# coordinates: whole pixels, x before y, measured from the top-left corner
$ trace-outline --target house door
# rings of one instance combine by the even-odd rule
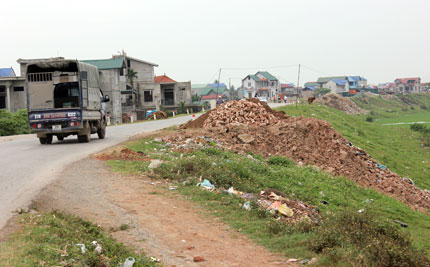
[[[164,89],[164,105],[174,105],[174,90],[172,89]]]
[[[6,109],[6,88],[4,86],[0,86],[0,109]]]

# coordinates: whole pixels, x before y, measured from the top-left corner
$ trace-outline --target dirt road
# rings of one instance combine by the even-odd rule
[[[45,210],[58,209],[90,220],[100,225],[105,229],[117,228],[123,224],[131,225],[131,229],[113,232],[113,236],[120,241],[137,249],[142,249],[150,255],[160,259],[165,265],[189,266],[287,266],[285,258],[269,252],[233,230],[216,218],[207,214],[197,205],[185,200],[179,195],[166,189],[166,184],[151,185],[149,178],[111,173],[105,163],[92,158],[86,158],[69,166],[55,183],[45,189],[36,203],[38,209]],[[199,263],[192,262],[195,256],[203,257],[206,261]]]

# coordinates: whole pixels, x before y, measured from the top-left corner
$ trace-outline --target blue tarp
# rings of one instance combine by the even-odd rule
[[[13,68],[0,68],[0,77],[8,77],[15,76],[14,73],[15,75]]]

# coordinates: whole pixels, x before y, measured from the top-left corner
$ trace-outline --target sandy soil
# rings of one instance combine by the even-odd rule
[[[143,249],[148,255],[158,258],[166,265],[177,266],[292,266],[286,263],[286,258],[272,253],[232,229],[227,225],[216,218],[204,212],[203,208],[184,199],[173,191],[167,191],[167,184],[161,183],[153,186],[148,178],[108,172],[108,166],[103,162],[90,157],[70,165],[63,173],[61,178],[43,191],[36,203],[37,209],[46,211],[56,209],[82,217],[100,225],[104,229],[118,228],[122,224],[129,224],[131,228],[124,231],[116,231],[112,233],[113,237],[138,251]],[[206,261],[198,263],[192,262],[195,256],[203,257]]]

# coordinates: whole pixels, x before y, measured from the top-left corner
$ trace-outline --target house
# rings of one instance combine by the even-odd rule
[[[160,95],[161,103],[162,106],[175,110],[182,105],[189,106],[193,105],[192,104],[191,82],[178,82],[172,79],[165,74],[163,75],[154,77],[154,83],[159,86],[159,91],[153,93]],[[148,96],[148,93],[145,95]]]
[[[339,80],[347,80],[347,76],[334,76],[332,77],[322,77],[318,78],[317,82],[315,83],[318,83],[320,88],[325,88],[330,89],[327,87],[327,83],[334,79]]]
[[[347,78],[349,85],[349,89],[352,90],[360,90],[360,88],[364,88],[367,87],[367,79],[363,78],[365,77],[357,76],[348,76]]]
[[[325,83],[323,88],[325,88],[330,89],[331,93],[341,94],[344,93],[348,93],[349,91],[349,84],[347,80],[345,79],[332,79]]]
[[[208,87],[208,84],[193,84],[191,85],[192,89],[192,95],[195,95],[199,96],[202,91]]]
[[[26,107],[25,79],[24,77],[17,77],[15,72],[12,67],[10,68],[0,68],[0,109],[6,109],[12,112],[16,112],[18,110]]]
[[[409,93],[417,93],[421,92],[421,78],[417,77],[413,77],[415,78],[399,78],[394,81],[395,85],[394,89],[396,93],[400,93],[404,94]]]
[[[215,99],[221,98],[225,99],[225,100],[229,98],[229,91],[224,83],[215,83],[211,84],[208,84],[206,88],[200,93],[201,100],[204,101],[217,100]]]
[[[126,75],[125,77],[126,65],[124,58],[109,58],[111,59],[83,60],[81,61],[95,66],[99,69],[100,81],[100,85],[102,90],[105,95],[109,95],[110,98],[110,102],[106,103],[107,113],[109,115],[110,123],[115,124],[122,122],[122,112],[123,114],[122,104],[121,93],[127,89],[126,84]]]
[[[290,83],[288,84],[281,84],[281,87],[280,92],[288,97],[297,96],[298,92],[297,93],[297,89],[294,84]]]
[[[242,87],[245,93],[244,96],[246,98],[251,98],[257,96],[261,96],[266,97],[270,99],[274,96],[278,97],[277,96],[280,92],[281,88],[279,80],[273,75],[266,71],[259,71],[253,75],[248,75],[242,79]]]
[[[428,83],[421,83],[421,91],[424,92],[430,92],[430,82],[426,82]]]

